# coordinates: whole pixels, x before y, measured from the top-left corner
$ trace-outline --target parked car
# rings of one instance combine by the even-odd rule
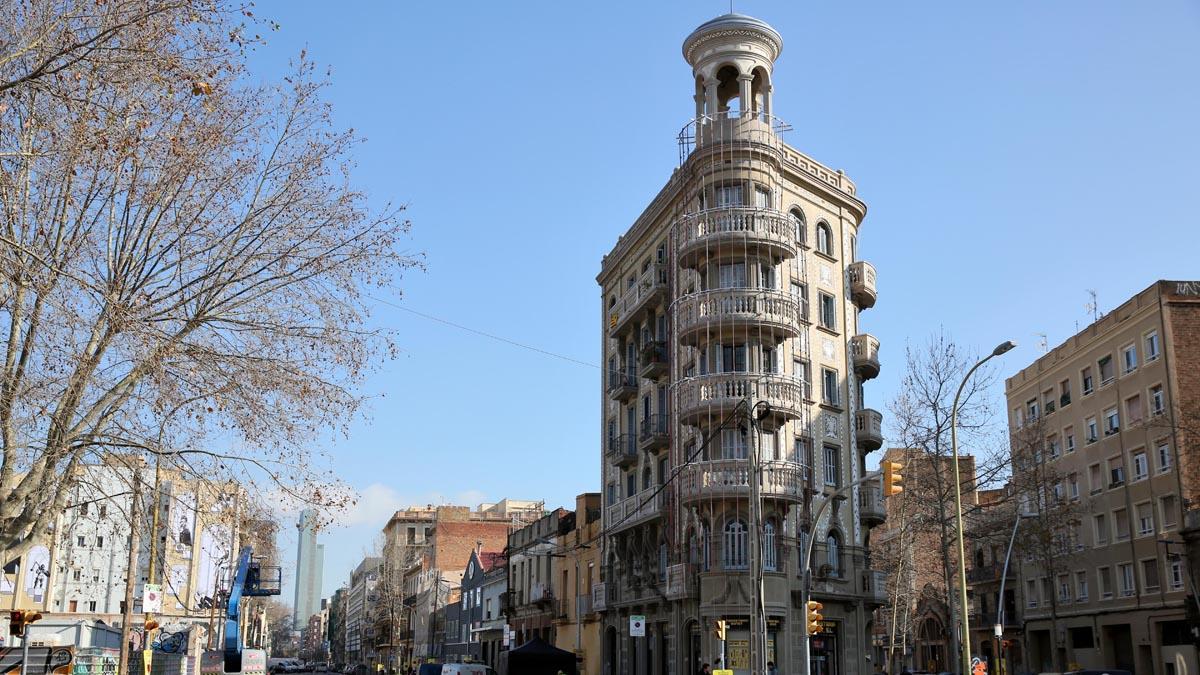
[[[442,675],[443,671],[443,664],[429,663],[421,665],[418,671],[418,675]]]
[[[496,675],[495,671],[486,665],[480,664],[466,664],[458,663],[456,664],[445,664],[442,666],[441,675]]]

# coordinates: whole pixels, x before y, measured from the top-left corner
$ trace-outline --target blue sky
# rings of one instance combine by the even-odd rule
[[[982,351],[1009,337],[1022,344],[999,367],[1003,377],[1037,357],[1039,332],[1054,346],[1087,323],[1088,288],[1108,310],[1158,278],[1197,278],[1195,205],[1200,153],[1200,4],[1178,0],[1143,3],[1089,0],[1046,2],[813,3],[737,0],[736,9],[771,22],[786,39],[775,73],[777,113],[793,125],[789,143],[853,178],[870,209],[859,239],[859,255],[878,267],[880,300],[862,321],[882,342],[883,373],[868,386],[867,403],[882,410],[898,385],[904,344],[944,327],[961,343]],[[682,40],[696,25],[729,9],[726,2],[309,2],[260,0],[256,13],[282,25],[251,58],[255,74],[274,79],[301,49],[333,71],[329,96],[338,125],[357,129],[369,141],[357,151],[356,182],[378,202],[405,202],[414,225],[410,248],[428,254],[428,272],[408,275],[391,298],[412,309],[591,363],[599,362],[599,292],[594,280],[603,256],[667,179],[677,160],[675,135],[693,111],[691,74],[679,51]],[[341,584],[395,507],[410,503],[491,501],[507,496],[569,506],[579,492],[599,489],[599,370],[516,348],[381,305],[373,320],[396,331],[403,352],[370,379],[370,416],[329,446],[341,476],[365,495],[344,526],[326,531],[325,593]]]

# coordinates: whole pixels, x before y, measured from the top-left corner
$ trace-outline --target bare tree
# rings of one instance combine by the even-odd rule
[[[280,86],[240,86],[240,55],[212,42],[219,30],[238,31],[221,10],[206,14],[198,32],[192,16],[164,10],[120,34],[120,50],[99,39],[85,43],[86,56],[39,69],[38,40],[22,48],[11,35],[34,35],[58,13],[84,4],[35,0],[9,14],[26,23],[10,28],[0,52],[24,64],[0,79],[11,84],[0,103],[0,349],[0,550],[20,548],[65,504],[61,480],[82,463],[117,450],[155,455],[194,475],[234,478],[309,504],[335,505],[345,500],[313,448],[321,433],[344,428],[362,404],[355,388],[367,371],[393,348],[388,334],[369,329],[366,290],[391,284],[397,273],[421,262],[396,248],[408,225],[398,208],[370,209],[348,178],[355,135],[334,129],[312,65],[302,59]]]
[[[970,497],[980,487],[1000,481],[1007,473],[1007,454],[996,441],[992,407],[986,392],[995,379],[990,371],[981,368],[965,385],[959,403],[957,419],[960,452],[971,457],[970,461],[961,463],[960,483],[954,482],[951,422],[954,397],[960,382],[977,360],[976,356],[961,349],[944,331],[937,332],[919,346],[906,346],[906,368],[900,393],[889,403],[893,436],[904,451],[905,491],[890,498],[901,503],[888,509],[903,512],[905,521],[887,526],[899,530],[893,545],[881,547],[884,564],[904,573],[896,579],[903,585],[894,589],[895,611],[915,613],[920,596],[944,603],[951,627],[957,623],[956,570],[958,557],[956,529],[955,490],[963,492],[963,516],[969,518],[979,507]],[[915,621],[896,621],[901,626]]]

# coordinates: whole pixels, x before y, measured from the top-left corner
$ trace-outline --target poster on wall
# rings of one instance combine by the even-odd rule
[[[25,570],[25,592],[38,603],[42,601],[46,590],[50,567],[50,556],[48,547],[39,545],[30,549],[26,556],[24,564]]]
[[[200,557],[195,588],[195,608],[206,609],[213,607],[216,599],[222,574],[229,569],[230,557],[230,532],[227,526],[220,524],[214,524],[203,528],[200,538]]]
[[[192,559],[193,537],[196,521],[196,495],[190,492],[186,492],[179,495],[174,501],[171,518],[171,537],[175,547],[175,552],[181,557],[188,560]]]
[[[189,573],[189,566],[184,564],[179,564],[171,566],[168,577],[168,595],[174,603],[175,609],[185,609],[184,602],[187,598],[188,581]]]

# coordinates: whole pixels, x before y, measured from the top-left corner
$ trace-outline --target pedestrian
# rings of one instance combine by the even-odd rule
[[[711,675],[712,670],[708,663],[703,663],[699,672],[702,675]]]
[[[768,661],[767,665],[767,669],[768,675],[779,675],[775,664],[773,661]]]

